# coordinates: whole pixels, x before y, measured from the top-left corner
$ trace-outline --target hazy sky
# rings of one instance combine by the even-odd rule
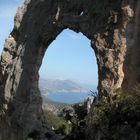
[[[90,40],[89,40],[84,36],[80,33],[78,34],[72,31],[73,30],[66,29],[59,35],[58,36],[55,41],[53,41],[47,50],[47,51],[44,58],[43,63],[40,69],[40,76],[46,79],[49,78],[58,79],[67,79],[74,80],[78,82],[84,83],[92,85],[97,85],[98,78],[97,71],[97,66],[95,57],[94,52],[91,48],[90,45]],[[1,53],[3,47],[4,41],[5,39],[12,30],[13,26],[14,16],[16,12],[18,6],[22,4],[24,0],[0,0],[0,51]]]

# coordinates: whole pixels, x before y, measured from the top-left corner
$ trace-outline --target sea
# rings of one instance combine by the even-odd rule
[[[77,93],[73,92],[75,93],[71,92],[69,93],[63,92],[60,92],[56,93],[47,93],[47,98],[53,101],[61,103],[72,104],[78,103],[84,101],[84,99],[85,99],[90,96],[91,96],[89,92],[75,92]]]

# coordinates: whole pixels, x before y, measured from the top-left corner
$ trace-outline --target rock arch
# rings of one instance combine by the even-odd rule
[[[45,134],[47,137],[50,130],[43,121],[42,110],[42,101],[38,87],[38,77],[39,79],[38,71],[41,64],[44,53],[49,45],[56,37],[62,31],[67,28],[69,28],[76,32],[81,32],[91,40],[91,46],[94,50],[97,58],[99,78],[98,90],[100,96],[112,94],[114,90],[121,87],[124,78],[123,67],[126,50],[126,26],[134,15],[137,1],[129,0],[107,0],[105,1],[99,0],[26,0],[22,7],[19,8],[15,18],[15,22],[14,29],[6,40],[0,63],[0,71],[1,75],[0,80],[0,106],[1,124],[5,124],[0,127],[0,139],[5,140],[11,139],[12,140],[24,140],[27,136],[37,132],[36,139],[44,140]]]

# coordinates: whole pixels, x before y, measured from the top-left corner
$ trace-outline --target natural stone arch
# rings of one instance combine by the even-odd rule
[[[125,30],[129,21],[134,15],[133,9],[135,5],[136,1],[130,0],[108,0],[104,1],[100,0],[69,0],[65,1],[61,0],[26,0],[23,6],[19,8],[15,18],[15,25],[13,30],[9,37],[6,40],[0,63],[1,80],[0,78],[1,85],[0,89],[1,101],[1,124],[5,124],[0,129],[0,135],[2,140],[7,140],[10,136],[12,140],[23,140],[30,134],[37,132],[37,136],[36,139],[46,139],[44,134],[49,132],[49,129],[43,124],[42,107],[42,101],[38,87],[38,77],[39,79],[38,71],[41,64],[44,53],[49,45],[63,29],[69,28],[76,32],[81,32],[91,40],[91,46],[95,51],[97,59],[99,74],[99,82],[98,87],[100,96],[112,94],[114,90],[121,88],[124,76],[123,69],[123,65],[126,49],[126,37]]]
[[[86,36],[81,33],[81,32],[77,33],[69,29],[64,29],[55,39],[49,46],[46,51],[40,68],[39,71],[39,88],[42,94],[42,96],[46,98],[45,94],[46,92],[43,87],[43,85],[46,86],[46,89],[51,88],[48,92],[49,93],[54,93],[52,94],[46,94],[49,99],[56,102],[72,104],[72,103],[76,103],[84,100],[88,95],[89,91],[90,90],[97,91],[98,77],[98,72],[97,63],[94,50],[91,48],[90,41]],[[56,84],[60,81],[61,82],[73,82],[79,86],[72,89],[66,89],[60,83],[61,89],[59,88],[59,84]],[[55,94],[55,96],[57,91],[66,93],[67,92],[77,93],[82,93],[81,95],[74,97],[75,94],[71,94],[65,97],[66,101],[63,96],[63,93],[59,95],[55,98],[54,94]],[[45,85],[50,81],[50,85]],[[54,88],[52,87],[53,85],[51,84],[55,84]],[[85,92],[88,92],[88,93],[84,95]],[[72,99],[75,98],[75,100]],[[80,98],[78,97],[81,96]]]

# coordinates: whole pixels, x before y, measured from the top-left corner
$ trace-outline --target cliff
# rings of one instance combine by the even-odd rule
[[[1,140],[21,140],[26,140],[29,136],[36,140],[57,140],[60,138],[52,132],[44,119],[42,107],[42,100],[38,85],[39,76],[38,72],[41,65],[44,54],[50,44],[64,29],[69,28],[76,32],[81,32],[91,40],[91,47],[94,49],[97,60],[99,79],[98,87],[99,95],[99,100],[105,96],[109,97],[113,95],[115,90],[122,87],[126,90],[136,89],[135,85],[139,86],[140,80],[140,62],[139,55],[140,49],[139,44],[139,34],[140,28],[139,24],[140,10],[140,4],[138,0],[64,0],[26,0],[23,5],[19,7],[14,21],[15,21],[13,30],[6,40],[5,43],[0,62],[0,137]]]

